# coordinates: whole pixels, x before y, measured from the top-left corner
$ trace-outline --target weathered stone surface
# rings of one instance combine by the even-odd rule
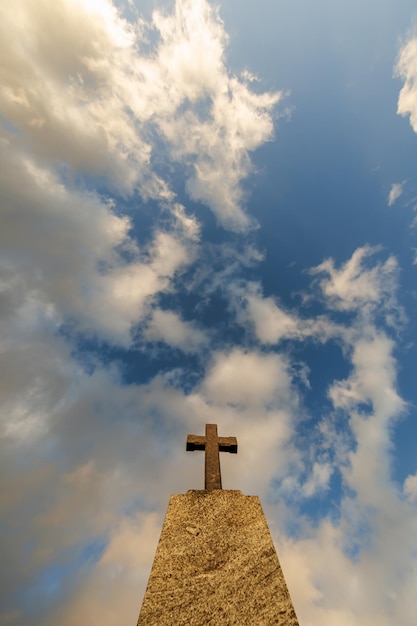
[[[262,509],[259,497],[245,496],[239,491],[221,490],[209,491],[201,490],[171,497],[137,626],[193,626],[226,625],[267,626],[275,624],[282,626],[299,626]]]

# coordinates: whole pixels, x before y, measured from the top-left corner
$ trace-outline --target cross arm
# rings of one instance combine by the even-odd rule
[[[193,435],[187,435],[186,451],[205,450],[206,441],[206,437]],[[237,453],[237,439],[234,437],[219,437],[218,439],[219,451],[224,452]]]
[[[219,445],[219,450],[223,452],[237,453],[237,439],[234,437],[219,437],[218,441]]]
[[[205,449],[206,439],[205,437],[201,436],[192,435],[188,435],[187,437],[186,450],[189,451],[199,450],[203,450]]]

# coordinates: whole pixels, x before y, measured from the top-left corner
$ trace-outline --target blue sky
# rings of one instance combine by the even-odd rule
[[[304,626],[414,626],[417,594],[416,328],[417,220],[417,9],[410,1],[328,2],[224,2],[217,5],[202,0],[169,2],[88,0],[23,1],[0,8],[1,73],[0,110],[0,224],[1,424],[0,435],[2,572],[0,622],[5,625],[70,626],[98,621],[104,626],[136,622],[170,493],[203,488],[203,454],[185,454],[186,434],[203,434],[205,423],[217,423],[220,435],[238,437],[239,455],[222,455],[223,487],[260,495],[300,622]]]

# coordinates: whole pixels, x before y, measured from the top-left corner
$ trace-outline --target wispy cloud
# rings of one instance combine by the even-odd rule
[[[347,311],[359,311],[363,314],[374,312],[377,307],[391,308],[396,306],[393,297],[397,289],[397,280],[399,269],[397,261],[392,255],[385,262],[379,262],[369,266],[367,262],[370,256],[378,252],[378,248],[373,248],[369,246],[364,246],[356,250],[351,257],[340,269],[336,268],[333,259],[328,259],[310,271],[312,275],[319,275],[318,283],[328,306],[334,310]]]
[[[417,475],[409,475],[406,479],[404,483],[404,492],[411,502],[413,502],[417,501]]]
[[[404,190],[404,182],[400,183],[393,183],[392,185],[389,193],[387,202],[388,206],[393,206],[396,202],[402,195]]]
[[[197,328],[194,323],[183,321],[175,312],[156,309],[143,335],[149,340],[162,342],[171,347],[181,349],[187,352],[199,352],[202,346],[206,345],[208,341],[208,337],[206,337],[205,333]]]
[[[410,115],[410,123],[414,131],[417,132],[417,37],[412,36],[401,48],[395,70],[397,75],[404,80],[404,85],[399,94],[398,102],[397,113],[402,116]]]

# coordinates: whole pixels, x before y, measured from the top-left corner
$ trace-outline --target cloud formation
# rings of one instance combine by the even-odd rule
[[[404,116],[409,115],[410,119],[410,123],[414,131],[417,132],[417,37],[413,36],[402,46],[399,55],[395,70],[397,75],[404,80],[404,85],[401,90],[398,99],[397,114]]]
[[[178,315],[171,311],[164,311],[157,308],[154,313],[150,322],[145,331],[145,337],[152,341],[160,341],[174,348],[179,348],[187,352],[198,352],[207,342],[207,338],[204,333],[200,330],[191,322],[186,322],[180,319]]]
[[[404,183],[393,183],[390,190],[388,197],[388,201],[387,202],[388,206],[393,206],[396,202],[402,195],[404,190]]]
[[[398,274],[398,264],[395,257],[391,256],[383,263],[379,262],[370,267],[366,267],[367,258],[379,250],[368,246],[363,246],[355,251],[352,256],[340,269],[336,268],[332,259],[327,260],[311,270],[312,275],[326,276],[318,279],[318,283],[328,306],[334,310],[345,311],[356,311],[360,310],[362,315],[374,312],[376,307],[383,305],[384,307],[394,305],[392,298],[396,291],[396,282]]]
[[[281,98],[281,93],[256,93],[251,90],[249,78],[230,75],[225,64],[226,33],[217,11],[205,1],[177,0],[173,14],[155,11],[150,24],[142,20],[135,26],[123,18],[109,0],[91,2],[60,0],[51,8],[45,0],[35,4],[24,0],[16,11],[4,5],[1,10],[3,59],[0,113],[7,122],[2,132],[9,145],[47,163],[59,163],[79,173],[103,177],[121,193],[139,190],[143,197],[170,198],[172,193],[155,165],[161,160],[162,140],[167,148],[166,159],[176,161],[184,167],[189,192],[192,197],[208,204],[222,224],[237,230],[247,229],[251,223],[242,206],[243,195],[240,183],[251,170],[249,153],[273,136],[272,110]],[[147,37],[157,38],[151,53],[146,52]]]

